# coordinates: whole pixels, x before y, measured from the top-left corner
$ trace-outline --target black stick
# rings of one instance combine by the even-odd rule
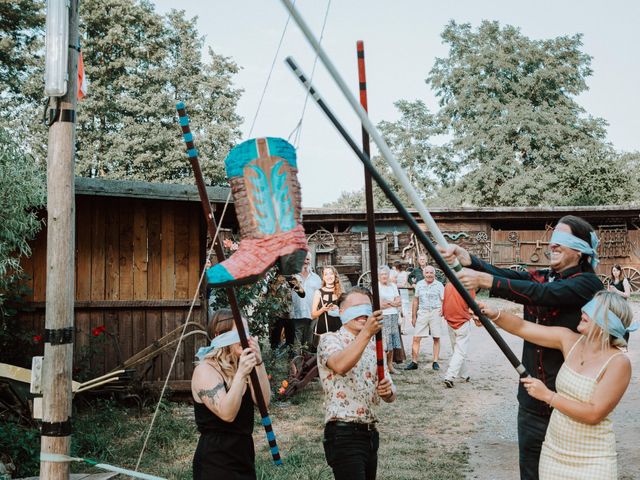
[[[287,57],[286,62],[292,71],[309,92],[318,105],[354,152],[362,162],[367,170],[406,222],[419,240],[424,246],[471,309],[481,322],[498,346],[521,377],[529,376],[524,366],[506,343],[490,320],[484,315],[476,302],[462,284],[452,269],[425,233],[420,228],[414,217],[407,210],[375,168],[369,157],[362,152],[318,93],[309,82],[304,74],[298,67],[292,57]]]

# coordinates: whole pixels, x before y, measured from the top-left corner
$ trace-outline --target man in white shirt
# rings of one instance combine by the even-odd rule
[[[313,272],[310,266],[312,254],[308,253],[301,272],[292,277],[297,281],[304,291],[304,295],[292,295],[293,309],[292,315],[295,332],[295,340],[297,344],[311,346],[313,343],[314,322],[311,317],[312,305],[314,294],[322,285],[322,281],[319,275]]]
[[[371,292],[361,287],[354,287],[347,294],[343,294],[339,302],[340,315],[343,325],[340,330],[322,335],[318,347],[318,369],[324,393],[325,426],[323,443],[327,462],[332,468],[335,480],[372,480],[376,478],[379,436],[376,426],[378,419],[376,410],[381,400],[389,403],[396,400],[395,388],[386,369],[384,380],[378,381],[376,369],[376,347],[373,338],[382,327],[382,311],[372,312]]]
[[[418,368],[418,361],[421,339],[429,336],[433,337],[433,361],[432,366],[433,370],[440,370],[438,362],[440,347],[440,338],[443,332],[444,324],[442,316],[442,304],[444,296],[444,287],[442,283],[435,278],[435,268],[429,265],[424,268],[424,279],[417,282],[415,288],[415,295],[412,306],[412,324],[415,328],[412,346],[412,360],[405,368],[405,370],[414,370]]]

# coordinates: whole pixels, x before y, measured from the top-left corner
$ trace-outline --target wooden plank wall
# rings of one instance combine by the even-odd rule
[[[121,361],[130,357],[182,324],[186,320],[190,302],[196,291],[205,255],[205,231],[199,203],[86,196],[78,196],[76,202],[76,341],[75,345],[76,361],[81,358],[98,337],[92,339],[92,330],[103,325],[106,329],[103,346],[96,349],[90,360],[91,374],[96,376],[115,367]],[[36,335],[44,331],[44,307],[46,284],[46,227],[32,243],[33,257],[23,260],[23,267],[29,276],[28,285],[33,291],[31,299],[38,307],[34,312],[22,314],[24,321],[31,325]],[[193,354],[202,342],[190,337],[183,343],[171,380],[189,380],[193,369]],[[154,381],[164,380],[174,351],[169,350],[139,371],[146,371],[144,379]],[[192,321],[205,323],[203,307],[198,306],[192,315]],[[179,301],[180,306],[164,306],[163,301]]]

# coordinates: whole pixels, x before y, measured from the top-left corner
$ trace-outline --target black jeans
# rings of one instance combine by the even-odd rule
[[[519,407],[518,414],[518,432],[519,452],[520,480],[538,480],[538,469],[541,447],[545,437],[550,417],[538,415],[529,411]]]
[[[377,455],[379,444],[379,433],[375,430],[369,431],[357,429],[351,426],[337,426],[330,423],[325,426],[323,444],[327,462],[332,469],[335,480],[375,480],[377,469]]]
[[[278,347],[280,343],[282,332],[284,329],[285,337],[285,346],[293,346],[294,342],[295,334],[295,330],[293,320],[288,318],[277,317],[274,324],[270,337],[270,343],[273,350]]]

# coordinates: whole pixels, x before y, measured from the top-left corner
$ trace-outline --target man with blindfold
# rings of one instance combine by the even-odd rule
[[[361,287],[355,287],[347,293],[342,295],[338,302],[342,327],[336,332],[327,333],[321,337],[317,350],[319,374],[324,392],[325,426],[323,443],[327,462],[333,471],[335,480],[368,480],[376,478],[379,437],[376,425],[378,421],[376,408],[381,400],[392,403],[395,399],[395,388],[389,376],[386,363],[384,380],[378,381],[376,370],[376,351],[373,336],[382,329],[383,311],[372,312],[371,292]]]
[[[488,289],[492,297],[500,297],[524,305],[524,319],[543,325],[567,327],[575,332],[580,321],[582,307],[593,298],[594,294],[604,288],[593,270],[598,263],[597,254],[598,240],[592,226],[581,218],[569,215],[560,219],[550,239],[549,269],[522,272],[496,267],[470,254],[461,247],[452,245],[443,253],[447,262],[452,263],[456,258],[465,268],[457,274],[463,286],[469,290],[480,288]],[[539,459],[551,412],[551,406],[528,395],[521,383],[518,392],[518,428],[520,475],[522,480],[537,480]],[[556,376],[564,360],[561,351],[544,347],[525,341],[523,347],[522,362],[532,377],[540,379],[549,389],[555,391]]]

